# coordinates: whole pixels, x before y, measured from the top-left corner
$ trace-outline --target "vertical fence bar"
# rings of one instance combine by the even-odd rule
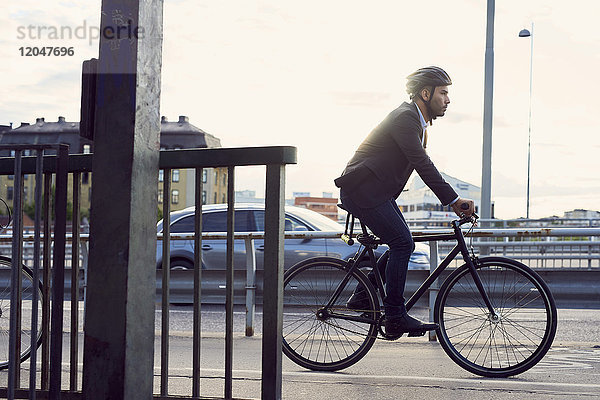
[[[162,296],[161,311],[161,377],[160,392],[161,396],[168,396],[169,338],[169,298],[170,276],[170,213],[171,169],[165,169],[163,175],[163,237],[162,270],[162,288],[161,292]]]
[[[22,195],[23,191],[22,160],[22,155],[21,150],[15,150],[14,180],[13,221],[12,253],[11,290],[10,318],[9,327],[9,352],[8,387],[8,398],[13,399],[15,395],[15,391],[20,387],[20,363],[21,341],[21,307],[22,243]]]
[[[44,198],[43,202],[44,224],[43,255],[43,289],[42,293],[43,297],[42,326],[42,357],[41,380],[41,388],[48,391],[49,385],[50,344],[49,338],[50,324],[50,276],[51,264],[50,259],[51,237],[51,223],[50,219],[51,211],[51,193],[52,173],[44,173]]]
[[[245,237],[246,261],[246,299],[246,322],[245,335],[249,337],[254,335],[255,300],[256,288],[256,252],[254,244],[254,240],[250,237]]]
[[[32,310],[31,333],[30,377],[30,400],[36,400],[37,359],[38,329],[44,329],[38,326],[38,314],[43,311],[38,309],[39,294],[38,287],[39,277],[41,234],[41,207],[35,207],[34,226],[34,247],[33,251],[34,255],[33,265]],[[33,202],[37,205],[42,205],[43,170],[42,172],[43,160],[43,150],[39,148],[36,152],[35,194]]]
[[[72,237],[71,246],[72,250],[71,259],[71,323],[70,352],[70,390],[75,392],[78,388],[78,365],[79,307],[79,262],[80,224],[80,204],[81,176],[80,172],[73,173],[72,192],[73,201],[72,220]]]
[[[195,214],[194,219],[195,225],[194,248],[194,287],[193,310],[193,345],[192,368],[192,396],[195,400],[200,398],[200,373],[201,351],[201,295],[202,261],[202,206],[203,176],[204,172],[203,168],[196,168],[195,173]]]
[[[234,278],[234,229],[235,225],[234,182],[234,166],[228,166],[227,209],[227,248],[226,263],[227,267],[226,280],[226,324],[225,347],[225,399],[232,399],[233,361],[233,322]]]
[[[281,400],[282,386],[282,335],[283,297],[283,271],[284,221],[285,165],[267,165],[266,172],[265,217],[265,237],[263,299],[263,329],[262,352],[262,376],[261,399],[266,400]]]
[[[55,209],[54,246],[53,252],[52,291],[52,303],[50,349],[50,379],[49,398],[56,400],[60,400],[61,392],[62,346],[63,333],[64,299],[64,278],[65,256],[67,204],[67,184],[68,145],[57,145],[58,152],[56,174]]]

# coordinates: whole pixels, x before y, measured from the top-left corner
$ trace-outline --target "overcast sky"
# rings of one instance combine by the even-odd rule
[[[287,196],[295,191],[338,194],[333,182],[364,137],[393,109],[406,100],[405,77],[419,67],[434,64],[444,67],[454,80],[450,92],[451,103],[445,117],[436,120],[430,131],[428,151],[439,170],[480,187],[483,119],[483,97],[486,9],[486,0],[427,1],[303,1],[297,0],[233,1],[165,0],[161,113],[174,122],[179,115],[188,115],[192,124],[220,138],[223,146],[293,145],[298,148],[298,164],[287,168]],[[600,124],[598,113],[600,57],[599,2],[595,0],[505,0],[496,2],[492,195],[498,218],[525,217],[526,203],[530,38],[519,38],[517,32],[534,24],[531,160],[531,217],[555,216],[576,208],[600,210]],[[34,122],[37,116],[55,122],[60,114],[70,121],[79,121],[81,61],[98,56],[98,40],[93,38],[89,28],[99,26],[101,0],[56,1],[4,0],[0,17],[0,48],[4,59],[0,66],[0,124]],[[260,197],[264,190],[264,176],[258,168],[239,168],[235,188],[255,190]],[[30,57],[20,56],[20,46],[73,46],[74,56]],[[50,28],[40,31],[38,27],[63,27],[80,28],[78,37],[49,39]]]

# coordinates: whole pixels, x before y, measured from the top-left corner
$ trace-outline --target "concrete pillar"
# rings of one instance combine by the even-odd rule
[[[83,395],[85,399],[152,399],[153,381],[155,287],[155,257],[160,118],[159,110],[162,39],[162,0],[102,0],[100,51],[99,56],[94,140],[93,179],[89,259],[84,348]]]

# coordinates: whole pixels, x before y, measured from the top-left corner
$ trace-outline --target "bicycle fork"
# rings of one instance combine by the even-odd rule
[[[466,263],[475,284],[483,300],[489,311],[489,317],[492,322],[498,322],[500,319],[500,315],[496,311],[484,287],[480,276],[475,265],[475,263],[479,262],[475,255],[471,256],[469,253],[463,234],[457,234],[458,246],[465,262]]]

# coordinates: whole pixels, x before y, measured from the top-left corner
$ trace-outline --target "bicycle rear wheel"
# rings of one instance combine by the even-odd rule
[[[306,260],[295,265],[286,272],[284,280],[283,351],[287,357],[299,365],[312,370],[334,371],[349,367],[364,357],[376,340],[379,314],[379,301],[375,290],[367,277],[357,269],[348,275],[348,264],[343,260],[327,257],[319,257]],[[346,308],[346,302],[360,282],[366,289],[367,303],[364,310],[354,311]],[[330,307],[326,306],[341,283],[343,286],[341,292]],[[347,277],[347,284],[342,284]]]
[[[21,361],[28,359],[31,353],[31,333],[32,311],[33,304],[32,301],[34,290],[38,290],[38,319],[37,346],[41,345],[42,331],[41,327],[42,319],[42,286],[41,282],[34,286],[32,275],[32,271],[27,267],[23,265],[21,283],[22,287],[21,291],[22,301],[21,314],[22,312],[20,340],[21,351],[20,353]],[[0,256],[0,370],[8,368],[9,360],[9,336],[12,277],[11,278],[12,266],[12,262],[10,258]]]
[[[448,355],[461,367],[475,374],[488,377],[506,377],[521,373],[531,368],[546,354],[552,343],[556,332],[557,312],[553,298],[547,286],[538,274],[520,262],[501,257],[487,257],[479,260],[476,268],[496,313],[491,315],[478,290],[468,267],[464,265],[455,270],[443,283],[435,304],[435,321],[439,324],[438,335],[441,345]]]

